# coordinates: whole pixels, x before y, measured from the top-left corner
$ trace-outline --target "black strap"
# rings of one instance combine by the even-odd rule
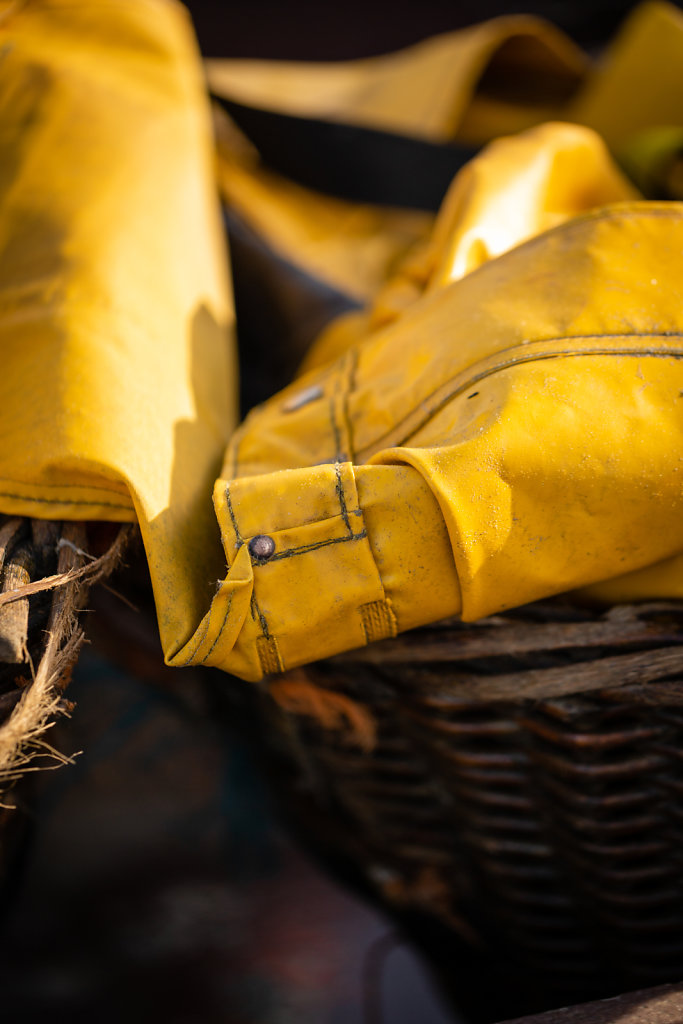
[[[266,242],[236,210],[227,208],[223,217],[229,240],[240,362],[240,400],[242,417],[255,405],[264,401],[291,381],[311,343],[327,324],[341,314],[359,308],[359,303],[327,283],[288,261],[268,246]]]
[[[432,211],[437,210],[456,172],[477,153],[477,149],[457,144],[441,144],[364,127],[294,116],[243,105],[220,97],[214,97],[256,147],[265,163],[283,175],[307,187],[351,201]]]

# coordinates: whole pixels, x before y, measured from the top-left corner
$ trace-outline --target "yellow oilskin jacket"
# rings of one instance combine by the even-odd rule
[[[139,522],[150,567],[165,657],[171,665],[208,664],[251,680],[455,614],[470,620],[566,590],[604,601],[683,596],[683,208],[676,199],[683,124],[683,18],[675,8],[652,3],[636,11],[596,69],[552,27],[530,18],[505,18],[386,57],[330,67],[211,61],[203,73],[184,8],[164,0],[30,0],[0,5],[0,511],[23,515]],[[215,148],[206,81],[214,93],[234,103],[478,148],[454,178],[437,215],[324,195],[273,171],[228,115],[220,115]],[[237,423],[233,309],[217,188],[225,202],[276,256],[354,300],[355,309],[334,319],[316,338],[297,379]],[[657,182],[661,197],[646,198],[633,183]]]

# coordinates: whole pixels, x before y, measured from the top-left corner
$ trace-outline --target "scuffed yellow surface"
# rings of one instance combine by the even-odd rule
[[[596,78],[562,36],[530,19],[507,19],[419,47],[410,53],[336,70],[232,64],[209,70],[224,92],[306,114],[332,116],[437,138],[498,136],[456,178],[438,216],[378,210],[313,195],[265,171],[251,153],[223,139],[216,172],[204,82],[185,12],[165,0],[37,0],[0,7],[0,479],[0,510],[27,515],[140,521],[151,569],[165,654],[170,664],[212,664],[252,679],[453,614],[472,619],[540,597],[578,588],[608,600],[683,595],[683,204],[642,200],[616,167],[600,134],[569,119],[598,127],[614,151],[659,116],[658,53],[683,56],[681,15],[663,5],[650,5],[631,24]],[[367,305],[324,330],[298,380],[235,427],[233,320],[216,185],[277,253]],[[542,103],[503,104],[477,85],[500,53],[510,62],[526,54],[533,73],[574,84],[550,123]],[[262,533],[274,539],[274,555],[264,561],[250,555],[248,542]],[[646,84],[627,72],[648,57],[652,71]],[[428,86],[440,99],[423,121]],[[313,104],[305,75],[322,83]],[[621,82],[617,117],[611,73]]]
[[[0,23],[0,417],[0,500],[3,511],[37,516],[140,520],[155,588],[163,642],[167,650],[191,634],[213,595],[209,582],[221,573],[220,549],[209,497],[227,439],[235,423],[235,363],[231,348],[233,318],[217,196],[214,191],[209,109],[188,16],[180,5],[144,0],[73,2],[38,0],[5,7]]]

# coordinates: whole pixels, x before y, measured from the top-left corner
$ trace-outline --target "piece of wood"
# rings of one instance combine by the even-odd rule
[[[612,690],[628,687],[641,687],[660,681],[678,680],[670,685],[670,699],[683,704],[683,646],[594,659],[561,667],[535,669],[490,676],[477,675],[454,667],[446,680],[425,666],[395,669],[400,681],[415,688],[423,705],[445,706],[449,701],[503,701],[544,700],[564,696]]]
[[[28,640],[29,602],[28,598],[23,598],[0,607],[0,663],[11,664],[23,664],[28,658]],[[35,562],[31,548],[27,545],[23,545],[5,559],[2,576],[1,590],[5,595],[18,590],[31,582],[31,576],[35,571]]]
[[[31,524],[31,533],[36,556],[40,563],[40,576],[51,575],[57,566],[57,545],[60,538],[60,524],[56,521],[32,519]]]
[[[384,665],[456,663],[463,660],[577,648],[633,646],[646,643],[683,643],[683,611],[680,606],[655,603],[643,605],[619,606],[597,621],[528,623],[522,620],[494,618],[469,626],[454,623],[450,628],[441,624],[426,631],[419,630],[335,656],[328,661],[339,664],[358,662]]]
[[[16,543],[23,529],[25,529],[25,521],[19,518],[4,519],[4,521],[0,520],[0,570],[2,570],[8,554]]]
[[[538,1015],[501,1022],[499,1024],[681,1024],[683,1020],[683,985],[674,985],[645,990],[587,1004],[554,1010]]]

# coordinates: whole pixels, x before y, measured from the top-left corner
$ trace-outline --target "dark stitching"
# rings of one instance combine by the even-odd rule
[[[121,497],[125,497],[125,494],[117,489],[102,487],[98,485],[84,484],[54,484],[41,482],[40,484],[31,485],[41,488],[60,489],[73,489],[92,490],[115,494]],[[21,482],[12,480],[8,478],[2,478],[3,481],[22,486]]]
[[[262,629],[263,635],[267,639],[271,639],[271,636],[268,627],[267,621],[264,615],[260,609],[256,600],[255,595],[253,598],[254,607],[256,611],[258,618],[260,624]]]
[[[348,509],[346,504],[345,495],[340,468],[340,462],[335,462],[336,487],[336,491],[340,505],[342,518],[349,534],[353,536],[353,530],[349,518]]]
[[[319,549],[329,545],[364,539],[367,537],[367,532],[364,528],[360,533],[313,543],[281,552],[273,556],[265,565],[269,565],[280,560]]]
[[[683,352],[679,350],[643,349],[618,349],[611,348],[580,352],[560,352],[542,353],[508,360],[468,379],[466,383],[450,392],[439,403],[434,409],[429,411],[421,422],[400,440],[392,443],[392,447],[400,446],[417,433],[454,397],[474,384],[499,371],[518,365],[534,361],[563,356],[613,355],[650,356],[665,358],[681,358]],[[660,332],[583,335],[558,338],[535,339],[531,344],[546,344],[556,342],[568,342],[603,338],[644,337],[683,337],[683,332],[675,331]],[[413,415],[419,406],[414,406],[393,428],[364,446],[361,451],[363,455],[381,446],[382,442],[408,419]],[[419,403],[421,405],[427,402],[448,382],[444,381]],[[497,353],[518,352],[522,346],[516,345]]]
[[[334,396],[330,398],[329,406],[330,420],[336,449],[335,466],[336,483],[335,488],[340,507],[341,515],[349,535],[353,537],[353,531],[349,519],[341,473],[340,468],[340,464],[343,459],[341,433],[336,419],[334,403],[335,403],[336,391]]]
[[[337,462],[345,461],[343,452],[342,451],[342,440],[335,413],[334,404],[335,399],[332,397],[329,402],[329,408],[331,427],[334,439],[335,449],[335,458]]]
[[[64,504],[77,506],[86,505],[84,506],[103,507],[123,509],[129,512],[134,512],[134,506],[132,504],[119,504],[105,501],[81,500],[61,498],[57,497],[50,499],[30,496],[9,492],[0,492],[0,497],[6,497],[18,500],[48,504]]]
[[[232,478],[234,479],[238,477],[239,454],[239,443],[242,435],[242,431],[236,431],[232,438],[233,450],[233,467]]]
[[[267,621],[264,616],[259,607],[255,595],[253,588],[250,601],[250,611],[253,622],[258,619],[265,638],[270,639],[270,634],[268,628]]]
[[[211,616],[213,608],[213,601],[207,614],[205,628],[193,652],[188,659],[181,663],[180,667],[188,667],[196,656],[208,634]]]
[[[230,485],[226,483],[225,492],[227,505],[234,531],[239,545],[245,544],[243,538],[240,532],[236,517],[232,503],[230,489]]]
[[[340,469],[340,462],[346,459],[353,462],[353,457],[350,424],[348,413],[348,400],[350,389],[350,384],[356,363],[352,357],[346,360],[349,368],[346,379],[347,386],[339,385],[335,391],[335,395],[330,401],[330,417],[337,451],[335,464],[336,486],[336,491],[339,502],[342,518],[350,537],[353,538],[353,529],[349,520],[349,512],[346,501],[345,492]],[[340,409],[347,435],[346,440],[349,450],[348,456],[344,456],[341,450],[342,446],[341,433],[336,418],[334,405],[335,397],[340,392]]]
[[[263,633],[266,638],[270,637],[267,624],[265,617],[259,608],[253,588],[250,603],[252,618],[258,617]],[[236,517],[232,503],[230,491],[230,485],[226,484],[225,491],[226,497],[226,501],[234,530],[239,544],[243,545],[244,541],[240,532]],[[272,557],[269,561],[273,561]]]
[[[253,588],[252,592],[250,604],[252,619],[258,618],[265,637],[269,637],[269,633],[266,619],[260,610],[255,595]],[[240,532],[236,517],[232,503],[230,491],[230,485],[226,484],[225,490],[226,498],[226,502],[229,512],[231,520],[239,545],[243,545],[244,541]]]
[[[351,420],[349,410],[349,399],[351,394],[355,388],[355,378],[358,361],[358,354],[357,350],[352,350],[349,354],[348,360],[349,366],[347,381],[347,387],[342,396],[342,413],[347,434],[348,449],[348,459],[351,463],[355,463],[355,447]]]
[[[229,598],[227,607],[224,618],[217,635],[207,654],[201,660],[200,664],[204,664],[212,653],[222,635],[228,619],[231,609],[232,602],[235,591],[231,591]]]
[[[627,355],[640,356],[644,355],[671,358],[683,358],[683,352],[676,353],[670,350],[664,353],[659,350],[643,351],[608,349],[598,349],[584,352],[562,352],[544,353],[515,359],[484,372],[471,379],[466,385],[455,389],[442,399],[425,417],[421,422],[399,441],[395,444],[402,446],[411,438],[415,436],[433,417],[439,413],[452,398],[466,390],[470,386],[496,373],[514,366],[559,357],[593,356],[598,355]]]
[[[319,525],[327,523],[331,523],[335,520],[341,518],[341,512],[333,512],[335,513],[327,516],[321,516],[299,522],[295,525],[285,524],[273,527],[268,535],[273,537],[282,532],[291,532],[294,530],[300,530],[312,525]],[[360,516],[363,514],[361,509],[357,507],[350,509],[347,504],[347,512],[349,516]],[[252,564],[257,564],[260,560],[251,555]],[[264,561],[271,561],[276,556],[272,556]],[[334,463],[326,463],[323,465],[337,465]]]

